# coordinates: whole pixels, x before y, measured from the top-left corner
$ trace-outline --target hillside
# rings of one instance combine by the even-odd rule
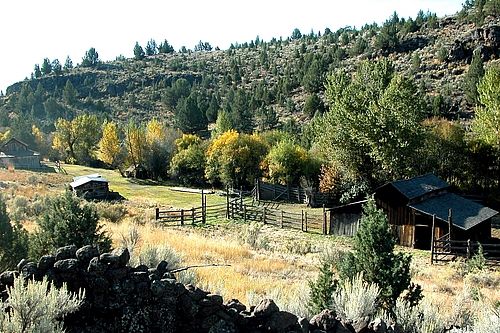
[[[240,109],[241,117],[251,117],[253,122],[238,130],[265,129],[281,126],[292,118],[300,123],[307,121],[317,111],[321,112],[325,107],[318,102],[312,104],[313,96],[323,97],[325,77],[335,69],[344,68],[352,72],[361,59],[371,60],[386,56],[393,61],[397,71],[414,77],[422,90],[428,94],[429,113],[445,116],[451,119],[469,118],[473,107],[464,97],[463,81],[474,51],[478,50],[486,66],[500,56],[500,17],[488,16],[480,26],[455,16],[437,18],[431,14],[419,14],[413,25],[395,15],[382,26],[368,25],[358,30],[348,27],[332,32],[304,35],[296,30],[287,40],[255,41],[234,45],[229,50],[212,50],[209,45],[201,50],[169,53],[158,53],[139,59],[126,59],[121,57],[107,63],[97,62],[95,66],[66,68],[56,74],[36,75],[30,80],[10,85],[0,103],[0,126],[8,126],[11,120],[22,114],[29,114],[49,127],[57,116],[74,114],[84,111],[98,112],[116,120],[125,121],[131,117],[146,120],[156,117],[173,124],[178,101],[196,91],[197,106],[206,116],[208,123],[214,122],[220,109],[233,112],[240,107],[249,111],[248,115]],[[190,85],[176,92],[175,81],[185,78]],[[72,100],[64,91],[69,81],[74,88],[75,96]],[[397,33],[383,37],[391,24],[397,27]],[[305,106],[309,98],[311,105]]]

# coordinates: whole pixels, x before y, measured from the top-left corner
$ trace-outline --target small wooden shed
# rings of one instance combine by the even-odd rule
[[[70,185],[74,193],[78,196],[83,197],[87,199],[100,199],[108,197],[109,193],[109,188],[108,181],[99,174],[91,174],[89,175],[74,177]]]
[[[450,186],[443,180],[432,174],[428,174],[409,179],[396,181],[383,185],[375,191],[375,198],[378,206],[386,212],[390,224],[401,245],[422,249],[430,249],[431,243],[433,220],[434,218],[434,236],[438,238],[448,233],[451,224],[452,238],[456,240],[465,240],[469,239],[477,241],[484,242],[491,238],[491,220],[498,212],[475,202],[449,192]]]
[[[0,165],[7,168],[11,167],[15,168],[28,169],[37,169],[41,168],[40,159],[40,154],[30,149],[27,144],[15,138],[11,138],[11,139],[1,146],[0,147]]]

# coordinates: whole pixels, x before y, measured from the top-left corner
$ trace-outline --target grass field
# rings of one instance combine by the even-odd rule
[[[114,170],[99,169],[75,165],[63,164],[62,166],[70,176],[79,176],[96,173],[100,174],[109,181],[110,190],[117,192],[126,199],[133,202],[153,206],[184,208],[184,209],[201,206],[201,194],[182,192],[171,190],[175,186],[170,186],[152,181],[144,180],[138,180],[122,177],[118,171]],[[207,194],[207,204],[212,204],[225,203],[225,197],[215,194]]]

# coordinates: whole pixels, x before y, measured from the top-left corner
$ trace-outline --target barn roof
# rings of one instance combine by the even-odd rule
[[[39,156],[40,154],[39,153],[28,148],[28,145],[22,141],[16,138],[11,138],[6,142],[2,145],[0,147],[0,153],[1,157],[12,158],[18,157],[35,156]],[[16,142],[25,147],[27,149],[23,151],[18,151],[12,152],[8,150],[6,150],[10,144],[12,142]]]
[[[450,208],[452,211],[452,224],[464,230],[467,230],[498,214],[498,212],[494,210],[467,199],[451,193],[446,193],[441,195],[430,198],[421,202],[408,205],[412,208],[429,215],[434,215],[441,220],[447,221]]]
[[[400,180],[389,183],[393,186],[402,194],[410,200],[414,199],[431,192],[442,189],[448,188],[449,186],[446,182],[433,174],[429,173],[424,175],[405,180]]]
[[[73,189],[83,185],[90,182],[99,182],[108,183],[108,181],[100,175],[98,174],[89,174],[91,175],[79,176],[73,178],[73,182],[70,183],[70,185]]]

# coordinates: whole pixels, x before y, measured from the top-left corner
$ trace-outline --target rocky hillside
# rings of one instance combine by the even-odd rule
[[[290,117],[299,122],[307,121],[316,112],[322,112],[325,107],[318,102],[308,106],[306,101],[315,97],[324,103],[324,84],[327,74],[341,67],[352,71],[361,60],[387,56],[392,60],[397,71],[414,77],[429,97],[429,112],[454,119],[470,117],[473,107],[464,98],[463,79],[475,50],[479,51],[485,66],[500,57],[500,17],[488,15],[480,26],[454,16],[437,19],[423,16],[421,22],[409,28],[408,21],[393,17],[381,27],[367,25],[360,30],[345,28],[320,34],[303,35],[295,31],[290,38],[265,42],[258,40],[234,46],[227,50],[191,51],[157,54],[138,59],[117,58],[117,60],[88,67],[79,66],[14,84],[8,88],[6,94],[0,102],[0,127],[5,126],[18,114],[30,114],[43,122],[52,123],[57,116],[85,111],[98,112],[112,118],[124,121],[133,116],[143,119],[158,117],[172,124],[179,99],[187,97],[194,89],[199,109],[205,114],[209,123],[214,122],[220,109],[228,111],[238,109],[238,92],[244,91],[242,108],[248,109],[253,117],[253,128],[271,128],[285,124]],[[392,19],[399,28],[391,41],[383,40],[384,28]],[[183,78],[189,83],[187,92],[176,92],[175,82]],[[71,101],[64,90],[69,81],[74,88],[76,97]],[[44,105],[50,97],[52,105]]]

